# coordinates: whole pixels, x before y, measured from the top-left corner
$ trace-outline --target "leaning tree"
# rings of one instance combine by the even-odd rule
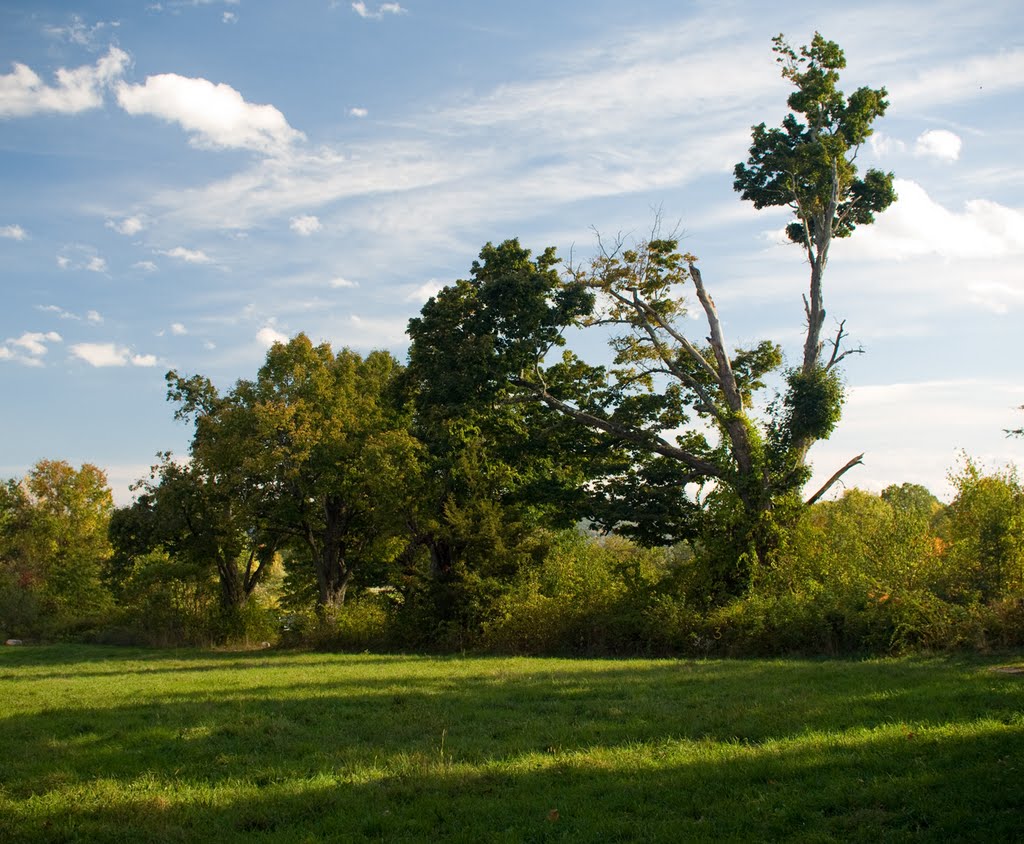
[[[753,127],[749,159],[735,167],[735,189],[758,208],[784,205],[794,213],[786,233],[806,254],[811,276],[804,300],[806,331],[800,363],[784,370],[780,346],[766,340],[750,348],[731,347],[694,255],[680,253],[677,241],[656,231],[642,244],[603,243],[591,264],[563,269],[551,248],[535,258],[515,240],[485,246],[469,277],[439,292],[410,323],[410,369],[426,401],[473,409],[474,413],[522,402],[547,408],[552,428],[571,420],[580,433],[581,455],[562,436],[563,461],[584,460],[592,473],[590,519],[653,544],[688,538],[701,540],[714,594],[735,594],[748,584],[752,565],[768,563],[786,527],[805,504],[814,502],[861,458],[855,456],[804,502],[800,493],[809,478],[808,449],[831,434],[839,418],[844,395],[837,365],[850,354],[843,322],[826,338],[823,279],[833,238],[846,237],[895,201],[891,175],[872,169],[860,177],[853,161],[887,106],[885,89],[860,88],[847,98],[836,86],[846,59],[840,47],[816,34],[810,46],[794,51],[780,35],[773,43],[784,77],[795,85],[781,128]],[[555,361],[554,349],[565,346],[567,327],[602,327],[611,331],[612,365],[594,367],[567,350]],[[759,413],[753,399],[773,372],[782,376],[780,395]],[[687,294],[694,296],[707,324],[705,337],[694,337],[685,316]]]

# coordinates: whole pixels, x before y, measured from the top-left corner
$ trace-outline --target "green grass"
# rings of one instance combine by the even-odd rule
[[[991,670],[1021,658],[915,658],[895,660],[606,661],[170,651],[64,646],[7,648],[0,652],[0,841],[433,841],[930,840],[1019,841],[1024,829],[1024,676]]]

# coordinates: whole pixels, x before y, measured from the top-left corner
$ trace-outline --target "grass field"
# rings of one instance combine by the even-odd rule
[[[852,661],[609,661],[131,650],[80,646],[6,648],[0,651],[0,841],[431,841],[936,840],[1024,840],[1024,675],[994,669],[1024,663],[1020,656]]]

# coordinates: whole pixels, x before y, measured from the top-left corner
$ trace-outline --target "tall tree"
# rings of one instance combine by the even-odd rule
[[[117,511],[112,518],[110,534],[118,560],[122,564],[160,549],[189,571],[215,570],[219,585],[221,610],[229,617],[238,613],[263,579],[275,557],[274,537],[261,535],[258,524],[250,519],[242,501],[235,499],[233,489],[220,477],[204,472],[199,464],[181,465],[167,453],[160,455],[160,463],[152,467],[150,477],[136,484],[137,498],[131,506]]]
[[[442,290],[410,324],[410,368],[432,399],[478,409],[513,403],[538,403],[601,439],[602,478],[590,488],[599,493],[592,516],[599,522],[652,543],[703,534],[709,544],[719,543],[714,588],[732,593],[745,587],[753,561],[766,562],[782,530],[800,508],[799,491],[810,476],[806,454],[813,443],[829,436],[839,418],[843,394],[836,366],[849,354],[843,322],[830,342],[822,339],[824,316],[823,276],[832,238],[847,236],[893,202],[892,175],[871,171],[859,179],[853,159],[886,107],[885,89],[861,88],[847,99],[836,87],[845,58],[837,45],[818,36],[797,54],[780,36],[774,43],[784,77],[796,85],[782,129],[754,128],[749,160],[736,168],[736,190],[759,206],[788,205],[796,216],[787,233],[805,249],[810,265],[802,362],[785,374],[786,388],[766,421],[753,412],[753,398],[783,361],[780,347],[766,341],[742,350],[731,347],[694,256],[679,253],[677,241],[656,230],[641,244],[601,243],[598,256],[586,267],[571,267],[561,276],[551,248],[535,258],[515,240],[485,246],[468,279]],[[612,329],[613,367],[589,366],[569,351],[550,363],[569,326],[601,326]],[[691,290],[707,323],[706,338],[690,337],[683,294]],[[814,501],[859,460],[857,456],[809,499]]]
[[[191,449],[195,469],[230,493],[233,499],[247,514],[253,529],[279,546],[290,545],[315,573],[318,602],[327,608],[342,605],[354,573],[369,565],[394,558],[400,548],[399,530],[371,493],[385,480],[371,475],[371,456],[383,449],[401,449],[408,420],[404,409],[390,399],[391,386],[401,367],[388,352],[372,352],[364,358],[347,348],[335,354],[327,343],[315,346],[301,333],[287,343],[274,343],[254,381],[241,380],[223,397],[203,376],[187,378],[168,372],[169,398],[180,403],[178,416],[194,419],[195,431]]]

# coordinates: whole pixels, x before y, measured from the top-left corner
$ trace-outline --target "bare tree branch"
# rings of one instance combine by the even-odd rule
[[[849,470],[858,465],[862,465],[864,453],[856,456],[850,460],[827,480],[824,485],[813,495],[807,500],[806,505],[809,506],[816,502]]]

